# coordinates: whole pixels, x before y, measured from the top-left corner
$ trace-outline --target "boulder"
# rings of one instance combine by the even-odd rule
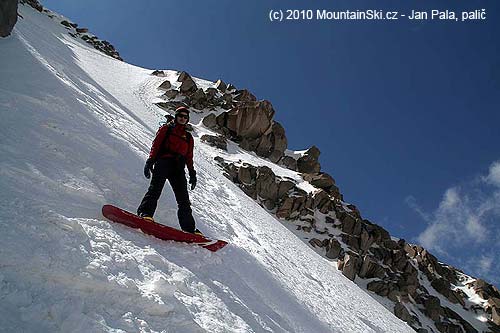
[[[278,190],[278,196],[279,198],[283,198],[289,191],[295,187],[295,183],[290,181],[284,180],[283,181],[279,181]]]
[[[341,238],[343,242],[353,250],[356,252],[359,252],[360,250],[360,241],[359,237],[354,236],[349,234],[341,234]]]
[[[376,293],[376,294],[384,297],[388,295],[389,293],[389,289],[386,283],[382,281],[378,280],[376,280],[369,283],[368,282],[367,288],[368,290]]]
[[[0,37],[5,37],[9,36],[13,29],[17,21],[17,17],[18,1],[16,0],[2,0],[0,3]]]
[[[407,309],[402,303],[398,301],[395,305],[394,308],[394,314],[400,319],[408,323],[412,323],[414,322],[414,318],[411,315]]]
[[[362,251],[364,251],[369,250],[367,249],[371,247],[371,245],[375,243],[375,239],[374,236],[367,231],[366,228],[363,228],[361,233],[360,240],[360,247]]]
[[[320,172],[320,165],[318,160],[320,153],[319,149],[315,146],[310,147],[297,161],[297,171],[303,173],[316,174]]]
[[[226,91],[227,87],[226,83],[220,79],[215,83],[215,88],[222,92],[223,94]]]
[[[166,91],[164,94],[167,98],[172,99],[176,98],[179,93],[180,92],[174,89],[173,89]]]
[[[201,138],[201,141],[205,142],[210,145],[223,150],[227,151],[227,142],[225,138],[221,136],[205,135],[204,134]]]
[[[238,170],[238,178],[240,183],[245,184],[251,184],[255,182],[256,174],[257,171],[255,167],[247,165],[243,165],[245,166],[241,166]]]
[[[313,246],[314,247],[323,247],[323,242],[320,240],[316,238],[313,238],[309,240],[309,244]]]
[[[344,276],[353,281],[355,281],[354,280],[359,269],[360,264],[359,263],[359,257],[350,254],[346,254],[344,257],[342,267],[342,272]]]
[[[318,208],[319,209],[330,201],[330,197],[326,191],[320,189],[320,190],[315,191],[312,195],[312,204],[311,208],[314,209]]]
[[[287,147],[287,140],[284,128],[278,123],[273,121],[270,133],[266,135],[261,136],[256,144],[255,151],[259,156],[269,158],[273,163],[277,163],[281,158],[283,154]]]
[[[181,82],[180,91],[181,93],[186,94],[195,92],[198,88],[197,88],[196,84],[192,78],[188,73],[183,71],[180,74],[177,81]]]
[[[285,199],[281,201],[280,205],[275,215],[279,218],[282,218],[289,219],[294,205],[294,197],[285,197]]]
[[[158,89],[163,90],[169,90],[172,86],[169,80],[165,80],[158,88]]]
[[[259,102],[255,102],[238,108],[234,108],[227,112],[220,114],[216,119],[218,126],[227,128],[233,136],[240,138],[255,139],[267,134],[270,133],[272,126],[272,118],[274,114],[274,110],[268,110],[265,104]]]
[[[276,176],[270,168],[266,166],[261,166],[257,168],[256,186],[257,194],[263,199],[268,199],[274,202],[276,202],[278,198],[278,186],[276,182]]]
[[[385,269],[381,266],[375,261],[367,255],[366,254],[363,258],[363,260],[359,273],[359,277],[364,278],[379,278],[381,279],[385,277]]]
[[[287,168],[288,169],[295,171],[297,170],[297,160],[289,156],[281,156],[283,157],[279,160],[279,164]]]
[[[344,212],[339,215],[339,220],[341,221],[342,225],[342,232],[353,235],[359,236],[361,233],[362,227],[360,222],[349,214]]]
[[[335,259],[339,257],[343,251],[341,244],[334,238],[331,238],[326,245],[326,257],[330,259]]]
[[[500,326],[500,308],[496,307],[493,307],[492,310],[492,319],[491,319],[493,323]]]
[[[303,176],[304,180],[308,181],[312,186],[323,189],[328,190],[332,187],[335,183],[334,179],[328,174],[326,173],[319,173],[317,174],[304,174]]]
[[[162,70],[154,70],[151,74],[151,75],[160,77],[164,77],[166,76],[164,71]]]
[[[428,298],[424,299],[423,304],[425,309],[424,312],[426,316],[430,318],[435,322],[439,321],[441,308],[440,302],[439,298],[438,298],[434,296],[428,296]]]
[[[203,118],[202,122],[204,126],[208,127],[206,128],[214,129],[217,127],[216,118],[215,114],[211,113],[209,114]]]

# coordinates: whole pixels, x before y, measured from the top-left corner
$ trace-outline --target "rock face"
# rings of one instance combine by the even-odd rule
[[[17,21],[17,16],[18,0],[3,0],[0,3],[0,37],[5,37],[9,36]]]

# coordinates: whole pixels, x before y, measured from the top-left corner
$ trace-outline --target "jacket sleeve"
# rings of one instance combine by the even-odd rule
[[[186,157],[186,164],[189,171],[190,171],[194,170],[193,159],[193,153],[194,143],[194,139],[191,137],[189,145],[188,150]]]
[[[155,137],[153,141],[149,156],[150,159],[156,160],[162,144],[165,138],[168,128],[168,126],[162,126],[157,132]]]

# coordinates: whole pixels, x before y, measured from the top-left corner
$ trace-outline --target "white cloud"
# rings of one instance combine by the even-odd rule
[[[414,197],[410,196],[405,199],[406,203],[428,224],[425,230],[417,237],[416,241],[426,248],[457,263],[461,263],[475,274],[486,276],[491,276],[492,272],[498,269],[494,262],[500,255],[500,160],[491,164],[487,176],[478,176],[479,181],[474,181],[446,190],[435,211],[427,213],[421,208]]]
[[[500,187],[500,161],[496,161],[490,166],[488,175],[487,176],[483,178],[485,182]]]

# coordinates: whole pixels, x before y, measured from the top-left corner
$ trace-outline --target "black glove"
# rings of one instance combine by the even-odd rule
[[[144,169],[144,174],[147,179],[151,178],[150,177],[150,174],[153,170],[154,160],[152,158],[148,158],[145,164]]]
[[[189,182],[191,185],[191,190],[195,190],[194,189],[197,183],[196,171],[193,169],[191,170],[189,170],[189,178],[190,176]]]

